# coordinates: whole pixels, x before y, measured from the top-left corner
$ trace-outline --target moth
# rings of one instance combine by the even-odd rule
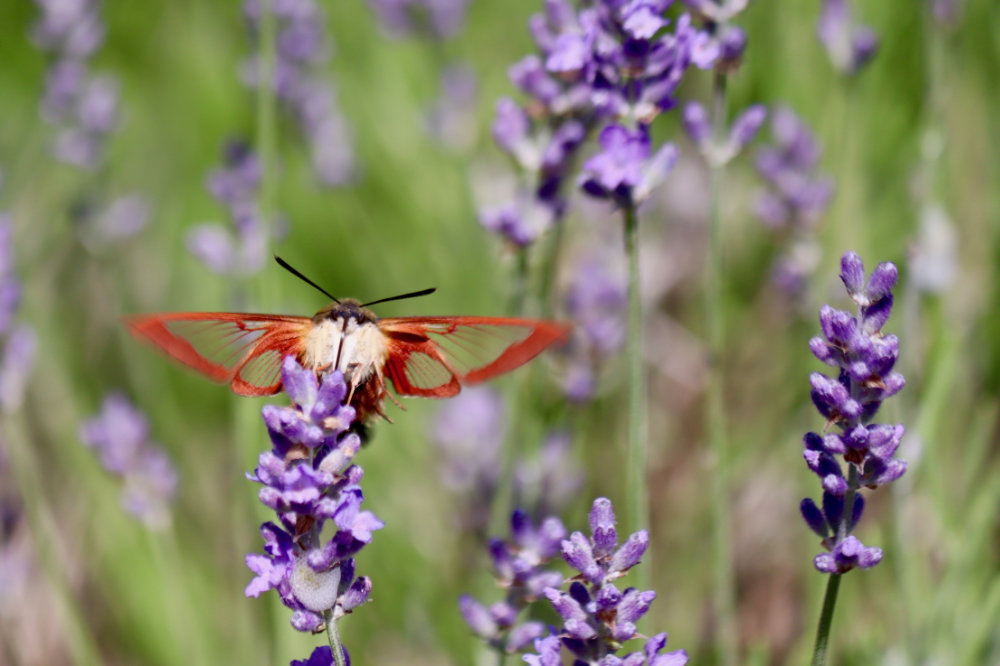
[[[402,407],[387,389],[387,379],[400,396],[447,398],[458,394],[463,386],[479,383],[523,365],[554,343],[565,343],[570,333],[569,325],[545,320],[470,316],[444,316],[379,318],[367,307],[381,303],[429,294],[436,290],[428,289],[369,302],[335,298],[277,256],[278,264],[333,300],[312,317],[221,312],[148,314],[129,317],[125,321],[134,337],[153,343],[173,358],[217,382],[228,383],[235,393],[246,396],[269,396],[282,390],[281,368],[288,355],[318,374],[340,369],[349,385],[349,400],[361,420],[375,413],[389,420],[383,408],[386,396]]]

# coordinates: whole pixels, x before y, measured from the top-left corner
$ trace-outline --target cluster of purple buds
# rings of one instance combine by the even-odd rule
[[[849,0],[824,0],[823,7],[817,23],[817,36],[827,52],[834,67],[843,75],[847,76],[857,74],[874,56],[878,47],[878,37],[872,29],[863,25],[857,25],[853,22]]]
[[[79,0],[72,2],[56,0],[36,0],[42,15],[34,26],[32,37],[36,44],[51,55],[41,107],[44,119],[60,128],[53,144],[53,154],[60,161],[87,169],[96,168],[101,162],[107,138],[117,127],[119,97],[118,82],[113,76],[92,74],[87,61],[103,42],[106,31],[99,14],[100,9],[98,0]]]
[[[624,322],[627,303],[627,274],[619,253],[612,254],[605,251],[596,251],[581,256],[575,263],[571,279],[565,294],[566,311],[576,325],[568,349],[569,359],[563,381],[563,390],[568,399],[576,404],[592,399],[597,389],[597,373],[603,363],[617,354],[624,344],[626,331]]]
[[[747,8],[749,0],[684,0],[685,3],[705,25],[706,31],[712,38],[710,42],[702,45],[702,50],[716,50],[718,55],[715,65],[717,70],[727,73],[734,72],[740,65],[748,42],[744,29],[729,23]]]
[[[691,140],[710,166],[718,167],[727,164],[738,155],[756,135],[765,120],[767,113],[766,107],[760,104],[752,105],[746,109],[735,118],[725,139],[721,141],[714,136],[709,114],[703,105],[697,102],[690,102],[685,107],[683,113],[684,126]]]
[[[100,414],[80,425],[79,436],[84,444],[94,450],[106,470],[121,477],[124,483],[121,494],[121,503],[126,511],[151,527],[162,528],[169,524],[171,503],[177,493],[178,475],[167,454],[155,443],[150,440],[149,424],[145,416],[122,393],[112,392],[105,397]]]
[[[302,368],[292,357],[285,358],[282,369],[283,387],[292,403],[290,407],[265,406],[261,412],[274,448],[260,455],[257,468],[248,478],[263,485],[258,494],[262,503],[276,512],[277,522],[266,522],[260,527],[266,554],[249,553],[245,561],[256,576],[247,586],[245,595],[256,597],[268,589],[276,589],[285,605],[294,611],[290,622],[296,630],[316,632],[368,600],[372,584],[368,577],[355,577],[355,556],[372,538],[372,532],[385,526],[372,512],[361,510],[363,496],[360,484],[364,470],[351,462],[362,444],[358,435],[347,431],[356,418],[355,409],[346,404],[348,391],[340,371],[317,377],[313,371]],[[322,530],[328,521],[333,525],[332,535],[324,543]]]
[[[414,33],[438,40],[449,38],[459,32],[464,24],[469,0],[369,0],[368,3],[376,14],[383,29],[391,36],[400,37]]]
[[[641,651],[618,656],[625,642],[639,636],[635,623],[646,613],[656,596],[655,591],[641,591],[634,588],[618,589],[614,582],[628,573],[631,568],[639,563],[648,545],[649,538],[646,529],[633,533],[619,548],[613,508],[609,499],[599,498],[594,501],[589,517],[591,537],[576,531],[561,543],[562,557],[579,574],[572,578],[568,594],[555,587],[548,587],[544,593],[564,621],[559,630],[551,629],[549,635],[535,640],[535,653],[524,657],[525,662],[534,666],[558,666],[562,664],[561,655],[564,650],[575,658],[574,663],[607,666],[679,666],[687,663],[687,651],[681,650],[659,654],[666,644],[667,634],[661,633],[647,639]]]
[[[270,0],[268,6],[277,23],[276,46],[276,60],[273,64],[273,90],[281,104],[297,122],[309,150],[313,169],[322,184],[329,186],[342,185],[354,179],[357,169],[350,127],[338,104],[335,88],[329,83],[329,73],[325,67],[330,57],[330,40],[324,27],[326,18],[316,0]],[[258,51],[244,65],[244,82],[255,88],[261,79],[262,56]],[[261,0],[247,0],[243,8],[253,36],[257,38],[260,34]]]
[[[824,305],[820,312],[820,324],[824,336],[810,340],[810,349],[819,360],[839,370],[836,379],[816,372],[810,376],[812,400],[829,426],[837,426],[840,432],[806,433],[804,457],[810,469],[820,477],[823,489],[822,510],[809,497],[801,502],[801,512],[810,528],[820,536],[828,552],[817,556],[814,563],[819,572],[843,573],[855,567],[870,568],[882,559],[881,549],[863,546],[851,533],[863,513],[864,500],[858,491],[863,487],[873,489],[898,479],[906,471],[906,462],[893,458],[905,431],[902,425],[874,424],[872,420],[884,400],[900,391],[906,382],[893,368],[898,358],[898,338],[894,335],[884,335],[881,330],[889,316],[893,302],[892,291],[898,276],[896,267],[891,263],[878,264],[866,283],[863,263],[856,253],[850,252],[842,257],[841,277],[849,295],[857,306],[857,315]],[[841,457],[848,467],[846,478],[837,456]]]
[[[8,213],[0,211],[0,410],[10,412],[20,408],[28,376],[33,365],[37,343],[35,332],[30,326],[15,323],[17,312],[21,299],[22,285],[14,270],[13,223]]]
[[[213,196],[226,207],[235,232],[220,224],[205,224],[194,227],[188,234],[187,243],[189,251],[215,273],[245,276],[253,274],[262,268],[267,257],[268,235],[267,225],[261,217],[257,201],[257,192],[260,186],[261,170],[259,160],[249,145],[241,141],[232,141],[225,146],[223,152],[224,166],[209,173],[207,180],[207,188]]]
[[[518,615],[532,603],[545,595],[546,589],[560,587],[564,577],[558,572],[545,567],[560,551],[560,545],[566,537],[565,527],[557,517],[544,518],[536,527],[525,513],[519,510],[513,513],[511,520],[511,537],[509,541],[492,538],[489,542],[489,549],[498,585],[506,591],[505,599],[488,606],[465,594],[459,600],[459,608],[464,619],[471,629],[495,650],[511,654],[521,651],[546,632],[545,624],[537,621],[528,621],[518,624]]]

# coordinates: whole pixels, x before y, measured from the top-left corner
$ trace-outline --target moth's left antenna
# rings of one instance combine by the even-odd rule
[[[340,304],[340,300],[335,297],[321,287],[285,261],[285,260],[274,254],[275,261],[283,268],[308,284],[312,286],[331,299],[334,303]]]

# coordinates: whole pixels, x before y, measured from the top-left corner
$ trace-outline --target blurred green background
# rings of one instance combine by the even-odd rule
[[[106,168],[93,173],[54,162],[48,149],[55,131],[38,115],[47,61],[29,37],[39,10],[28,0],[6,0],[0,4],[0,208],[13,216],[16,270],[25,285],[19,318],[35,328],[40,347],[22,408],[3,417],[8,470],[0,480],[20,495],[34,563],[0,592],[0,664],[286,664],[325,640],[293,631],[275,593],[246,600],[244,554],[261,549],[258,525],[268,516],[244,474],[269,443],[256,415],[267,400],[238,398],[130,339],[118,317],[137,312],[245,309],[311,315],[326,299],[271,264],[243,281],[211,273],[185,249],[185,236],[194,225],[226,217],[204,185],[226,139],[256,136],[256,102],[237,74],[251,47],[238,1],[108,0],[101,7],[108,34],[91,67],[121,79],[121,124],[109,140]],[[807,350],[820,304],[848,307],[835,275],[843,251],[858,249],[868,266],[894,260],[902,276],[896,311],[885,329],[900,336],[907,389],[884,408],[885,419],[907,425],[907,476],[872,496],[858,536],[887,552],[880,567],[845,577],[834,629],[834,664],[1000,664],[1000,483],[996,414],[1000,364],[998,261],[1000,6],[990,0],[966,2],[953,29],[930,23],[926,4],[871,1],[854,8],[883,40],[873,64],[848,85],[838,78],[814,36],[819,3],[755,0],[738,21],[750,37],[745,66],[730,82],[732,111],[751,103],[788,104],[814,128],[825,150],[819,170],[837,179],[837,194],[820,227],[822,265],[801,307],[791,307],[769,279],[781,241],[750,214],[759,182],[747,157],[735,161],[725,181],[726,408],[731,445],[739,639],[745,664],[802,663],[807,660],[826,578],[811,568],[820,545],[798,517],[798,500],[820,492],[801,460],[801,435],[822,426],[808,399],[808,372],[822,369]],[[497,97],[516,94],[505,76],[509,65],[535,49],[526,26],[539,0],[472,1],[465,27],[447,42],[387,37],[363,2],[322,2],[335,52],[329,67],[361,166],[357,182],[331,190],[316,183],[301,138],[286,118],[277,125],[276,207],[287,221],[287,234],[271,247],[332,293],[370,300],[425,286],[438,286],[434,296],[380,306],[377,314],[506,314],[514,291],[515,255],[480,227],[470,181],[484,163],[504,164],[488,130]],[[649,286],[647,310],[652,506],[650,576],[658,596],[642,630],[670,632],[670,649],[686,648],[695,663],[713,663],[708,476],[701,413],[701,257],[707,207],[704,170],[673,112],[656,120],[655,134],[682,147],[681,165],[641,219]],[[387,523],[358,559],[358,571],[373,578],[372,602],[340,622],[354,664],[493,664],[460,619],[455,599],[466,591],[494,601],[486,552],[456,525],[463,501],[439,483],[439,458],[426,433],[439,404],[409,400],[360,455],[367,506]],[[181,476],[169,530],[148,530],[119,507],[119,484],[80,443],[77,430],[113,388],[122,389],[150,417],[152,437],[170,454]],[[534,450],[548,425],[572,428],[574,456],[584,468],[584,487],[562,517],[570,529],[584,529],[592,498],[604,494],[623,506],[624,387],[618,360],[611,360],[596,399],[582,408],[510,409],[521,450]],[[466,62],[479,78],[471,144],[447,148],[425,131],[425,115],[439,94],[439,71],[448,62]],[[936,203],[948,212],[958,236],[955,279],[939,294],[910,289],[908,263],[923,212]],[[109,197],[137,191],[151,202],[147,228],[123,243],[96,247],[82,244],[72,212],[83,196]],[[557,397],[558,357],[497,383],[510,396],[530,382]],[[602,224],[616,237],[619,217],[603,207],[604,221],[570,215],[566,235],[593,236]],[[711,75],[691,69],[680,98],[705,100]]]

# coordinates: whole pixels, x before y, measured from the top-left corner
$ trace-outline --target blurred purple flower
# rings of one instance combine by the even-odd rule
[[[565,295],[565,303],[567,312],[576,325],[567,352],[569,358],[568,369],[563,382],[564,393],[573,402],[583,402],[592,398],[596,390],[596,374],[601,365],[618,353],[625,341],[625,313],[627,305],[627,274],[619,253],[611,253],[602,248],[583,253],[572,263],[572,276]]]
[[[42,13],[33,30],[33,40],[39,48],[51,55],[41,106],[43,119],[57,127],[52,149],[56,160],[92,171],[102,164],[106,141],[118,125],[119,85],[115,76],[91,74],[87,60],[103,42],[105,28],[100,18],[99,3],[94,0],[34,0]]]
[[[823,491],[822,510],[809,498],[802,501],[800,508],[805,521],[820,537],[829,554],[822,554],[815,559],[816,569],[828,573],[843,573],[855,567],[868,568],[878,563],[882,556],[881,549],[864,547],[851,533],[862,515],[864,503],[859,491],[863,487],[873,489],[896,480],[906,472],[906,463],[894,457],[904,433],[904,427],[870,423],[883,401],[903,388],[905,381],[893,368],[898,358],[898,340],[895,335],[883,335],[882,328],[890,314],[893,300],[892,291],[898,277],[896,267],[890,263],[879,263],[866,282],[863,263],[856,253],[850,252],[842,256],[841,278],[851,299],[858,305],[856,315],[824,305],[820,312],[820,324],[823,336],[810,339],[809,348],[819,360],[838,369],[837,379],[815,372],[810,378],[812,401],[829,426],[837,425],[841,432],[822,435],[811,431],[804,436],[804,457],[809,468],[820,478]],[[841,456],[849,468],[846,477],[836,456]]]
[[[848,0],[824,0],[823,8],[817,23],[817,36],[826,50],[835,68],[843,75],[855,75],[874,57],[878,47],[878,37],[870,27],[855,24],[852,19],[850,6]]]
[[[402,37],[413,33],[435,39],[442,40],[453,36],[461,30],[464,24],[469,0],[369,0],[368,3],[376,14],[381,25],[385,32],[394,37]]]
[[[810,228],[828,205],[833,192],[833,185],[829,178],[816,176],[814,172],[820,159],[821,149],[814,135],[799,117],[787,107],[779,107],[773,111],[771,126],[775,141],[774,145],[759,149],[756,154],[756,165],[759,173],[768,185],[768,191],[759,198],[757,206],[757,215],[765,224],[777,228]]]
[[[440,472],[443,484],[451,491],[463,495],[461,523],[462,528],[482,533],[488,524],[500,467],[500,450],[506,435],[506,409],[500,394],[490,387],[466,388],[456,397],[442,405],[432,426],[430,436],[440,454]]]
[[[510,654],[521,651],[544,633],[546,627],[539,621],[528,621],[517,625],[517,616],[532,603],[541,597],[547,588],[560,586],[563,581],[562,574],[545,567],[559,552],[560,543],[567,533],[560,520],[554,517],[545,518],[536,526],[524,512],[518,510],[513,513],[511,520],[511,538],[506,541],[494,538],[489,540],[489,548],[498,585],[507,591],[504,600],[487,607],[467,594],[459,598],[459,608],[464,620],[475,633],[494,649]]]
[[[801,296],[808,280],[819,263],[819,252],[814,239],[814,227],[828,206],[834,191],[832,179],[815,173],[821,154],[821,149],[814,135],[800,118],[788,107],[780,106],[772,112],[771,125],[774,144],[756,150],[756,168],[768,188],[759,194],[755,207],[755,215],[767,225],[791,239],[777,258],[772,269],[773,280],[781,290],[795,301]]]
[[[103,42],[106,29],[100,19],[100,6],[98,0],[34,0],[42,14],[33,29],[32,38],[39,47],[47,51],[63,54],[68,57],[82,59],[91,55]]]
[[[221,224],[207,224],[195,226],[187,235],[187,244],[189,251],[215,273],[244,276],[251,275],[261,269],[265,263],[269,241],[264,223],[259,214],[256,198],[261,176],[259,163],[255,154],[245,142],[233,141],[224,146],[224,167],[212,171],[207,178],[207,187],[214,197],[225,205],[235,229],[231,231]]]
[[[464,64],[445,66],[440,76],[441,95],[428,111],[426,122],[427,131],[433,138],[452,150],[464,150],[470,148],[475,141],[478,128],[477,110],[478,92],[478,81],[475,73],[471,66]]]
[[[364,470],[351,462],[362,444],[358,435],[348,431],[357,414],[347,403],[347,387],[339,371],[317,378],[314,372],[303,368],[291,357],[286,357],[282,369],[283,387],[292,404],[288,407],[264,406],[262,416],[274,448],[260,455],[257,468],[248,478],[263,485],[258,493],[262,503],[276,512],[277,523],[268,521],[261,526],[265,554],[250,553],[245,562],[256,577],[246,587],[245,595],[256,597],[268,589],[276,589],[285,605],[292,610],[291,624],[296,630],[314,632],[369,600],[371,581],[366,577],[355,577],[355,556],[372,538],[372,532],[385,526],[372,512],[360,510],[364,497],[359,484]],[[329,540],[324,543],[321,536],[327,520],[336,528]],[[323,659],[314,652],[312,658]]]
[[[121,393],[113,392],[105,396],[100,413],[80,426],[79,437],[84,444],[95,451],[103,467],[124,480],[121,501],[126,511],[151,527],[160,528],[167,526],[170,519],[169,506],[176,494],[178,482],[177,473],[165,452],[149,439],[149,426],[145,416]]]
[[[683,117],[684,125],[689,137],[710,164],[716,166],[725,165],[738,155],[742,150],[755,136],[766,118],[767,108],[759,104],[750,106],[734,119],[725,142],[717,143],[713,138],[710,120],[704,107],[699,102],[690,102],[684,108]]]
[[[277,23],[276,52],[273,75],[274,91],[281,105],[296,121],[307,145],[314,172],[324,186],[337,186],[351,182],[357,176],[357,166],[350,127],[337,102],[336,89],[329,81],[328,63],[332,49],[325,25],[326,17],[316,0],[277,0],[269,4]],[[260,80],[261,55],[255,52],[243,65],[243,82],[256,89]],[[244,9],[255,45],[258,38],[261,7],[259,0],[245,0]]]
[[[672,143],[666,143],[652,156],[648,131],[644,127],[631,131],[619,125],[608,125],[602,132],[600,138],[601,151],[586,161],[579,182],[584,191],[594,197],[611,199],[621,207],[631,207],[642,203],[656,186],[664,180],[677,160],[677,149]]]
[[[572,456],[570,435],[563,431],[553,431],[546,435],[535,459],[523,459],[515,461],[513,481],[517,505],[532,507],[532,515],[556,515],[576,496],[583,484],[584,478],[582,469]]]
[[[0,211],[0,410],[9,413],[18,410],[22,403],[28,378],[34,363],[37,345],[36,333],[30,326],[16,323],[17,310],[21,300],[22,286],[14,270],[13,223],[8,214]]]

